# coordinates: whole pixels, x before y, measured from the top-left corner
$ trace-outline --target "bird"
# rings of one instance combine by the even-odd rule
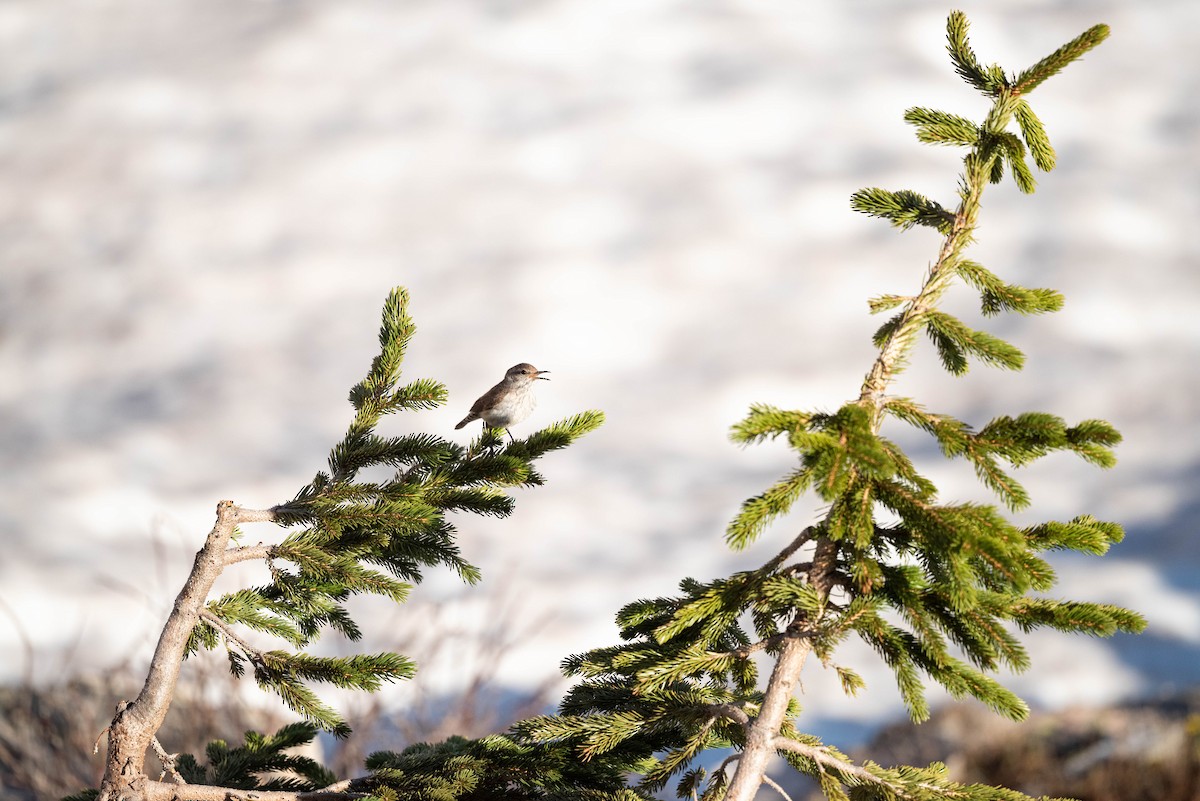
[[[536,406],[536,399],[533,392],[534,380],[550,380],[543,376],[549,370],[539,370],[529,363],[520,363],[510,368],[502,380],[477,399],[466,416],[455,426],[456,430],[476,420],[482,419],[486,427],[505,429],[526,419]],[[514,438],[509,432],[510,442]]]

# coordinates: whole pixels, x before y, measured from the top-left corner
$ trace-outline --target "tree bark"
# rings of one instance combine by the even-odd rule
[[[761,708],[746,728],[746,741],[724,801],[752,801],[763,782],[769,760],[776,752],[775,739],[787,716],[787,709],[812,646],[811,633],[820,623],[820,612],[812,621],[797,616],[785,633],[785,640],[772,671]],[[808,578],[822,600],[822,609],[836,580],[838,544],[826,537],[818,537]]]
[[[725,797],[725,801],[752,801],[761,784],[769,761],[775,752],[774,741],[779,727],[786,716],[786,711],[792,696],[792,691],[799,679],[811,646],[809,638],[789,637],[782,647],[772,672],[762,706],[747,728],[746,742]]]
[[[150,782],[145,775],[144,766],[146,751],[164,720],[174,694],[187,643],[214,582],[224,569],[228,544],[235,527],[240,523],[274,520],[272,510],[243,510],[231,501],[221,501],[217,506],[215,523],[202,549],[197,553],[192,570],[176,600],[158,641],[143,688],[134,702],[121,704],[109,728],[105,771],[100,790],[99,801],[143,801],[164,797],[157,792],[158,782]]]

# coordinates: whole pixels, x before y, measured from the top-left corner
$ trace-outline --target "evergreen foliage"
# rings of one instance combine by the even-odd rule
[[[600,764],[580,761],[570,748],[559,744],[534,743],[508,733],[473,740],[461,737],[452,737],[439,744],[416,743],[399,753],[379,752],[368,757],[366,765],[371,772],[370,777],[352,782],[352,789],[366,791],[382,801],[490,801],[495,798],[517,801],[638,801],[646,797],[625,787],[625,768],[632,767],[611,759]]]
[[[308,686],[311,681],[374,692],[381,684],[411,677],[416,665],[401,655],[386,653],[325,658],[291,650],[264,651],[250,645],[230,628],[235,624],[283,639],[294,648],[305,648],[327,628],[355,641],[362,635],[344,604],[356,594],[375,594],[401,604],[426,567],[440,565],[454,569],[468,584],[478,581],[479,571],[462,557],[447,513],[456,511],[504,518],[514,509],[508,487],[543,483],[532,462],[552,450],[562,448],[602,423],[599,411],[575,415],[507,446],[491,431],[466,447],[430,433],[382,436],[376,430],[385,414],[436,408],[448,399],[444,384],[421,378],[400,386],[401,364],[416,327],[407,313],[408,293],[399,287],[390,294],[384,306],[379,337],[380,349],[367,374],[348,394],[355,413],[343,438],[331,450],[326,467],[290,501],[273,508],[276,521],[293,529],[279,544],[269,548],[266,557],[272,580],[264,586],[233,591],[208,603],[189,643],[189,652],[225,643],[232,673],[241,676],[249,666],[255,680],[311,722],[343,737],[350,729]],[[362,471],[380,466],[394,469],[394,476],[382,481],[362,480]]]
[[[1096,26],[1033,66],[1014,75],[979,63],[969,43],[965,15],[954,11],[947,22],[948,48],[956,73],[993,102],[982,122],[923,107],[905,113],[920,142],[966,148],[955,210],[909,190],[864,189],[851,197],[852,208],[906,229],[926,225],[944,236],[938,258],[915,295],[886,295],[871,301],[872,312],[894,311],[874,336],[879,352],[858,397],[831,413],[754,405],[730,435],[742,445],[781,439],[796,453],[797,465],[775,484],[745,502],[725,533],[729,546],[741,550],[761,538],[807,492],[827,503],[822,520],[785,539],[775,556],[759,568],[704,582],[686,578],[676,596],[631,602],[616,617],[624,643],[570,657],[563,670],[578,679],[556,714],[520,723],[519,733],[542,743],[570,745],[585,761],[642,756],[640,792],[658,792],[676,778],[679,797],[749,799],[763,781],[767,755],[778,755],[815,780],[830,799],[1025,799],[1014,790],[953,784],[942,766],[885,768],[868,762],[859,766],[794,725],[801,708],[791,695],[809,653],[836,672],[848,695],[864,687],[858,673],[835,662],[836,647],[849,636],[859,636],[894,671],[901,696],[914,720],[928,718],[925,685],[934,681],[956,698],[975,697],[1008,718],[1022,719],[1028,707],[990,675],[999,669],[1024,670],[1031,662],[1016,633],[1044,627],[1099,636],[1143,628],[1141,616],[1116,606],[1053,599],[1055,574],[1043,555],[1052,549],[1101,554],[1124,535],[1119,525],[1081,515],[1070,521],[1019,527],[994,505],[941,502],[934,485],[882,428],[889,421],[917,428],[933,437],[946,457],[969,461],[980,481],[1011,511],[1026,508],[1031,497],[1010,471],[1055,452],[1069,452],[1102,467],[1111,467],[1120,436],[1109,424],[1095,419],[1073,424],[1043,411],[1000,416],[979,428],[888,392],[923,333],[945,368],[959,376],[975,362],[1018,371],[1025,361],[1020,349],[937,308],[941,297],[956,279],[979,292],[982,314],[1039,314],[1059,309],[1063,297],[1051,289],[1017,287],[967,258],[984,188],[1009,174],[1024,193],[1035,188],[1027,158],[1043,172],[1054,167],[1054,150],[1025,95],[1106,38],[1107,27]],[[708,749],[728,749],[732,754],[719,769],[708,773],[695,759]],[[774,662],[765,690],[758,676],[764,655]]]
[[[288,749],[306,745],[314,739],[318,730],[310,724],[301,722],[285,726],[270,737],[251,731],[245,733],[244,744],[232,748],[220,740],[210,742],[206,749],[207,764],[202,765],[192,754],[182,754],[176,759],[175,769],[190,784],[203,784],[240,789],[311,791],[330,786],[336,782],[335,776],[310,758],[287,753]]]
[[[177,659],[204,649],[225,648],[233,676],[250,675],[306,720],[269,737],[248,732],[245,745],[233,749],[218,740],[209,746],[205,768],[187,754],[177,760],[177,773],[183,780],[243,789],[315,790],[332,779],[304,760],[283,755],[282,750],[311,739],[318,727],[344,737],[351,729],[310,685],[316,683],[369,691],[413,675],[417,665],[395,652],[322,657],[304,650],[329,629],[355,642],[363,635],[346,605],[353,596],[369,593],[401,604],[428,567],[447,566],[469,584],[478,581],[480,572],[461,555],[449,515],[453,512],[505,517],[514,509],[510,488],[544,483],[533,463],[547,453],[565,447],[603,422],[603,414],[592,411],[569,417],[527,437],[504,442],[490,429],[465,446],[432,434],[383,435],[377,431],[385,415],[436,408],[448,399],[444,385],[426,378],[400,384],[402,360],[416,328],[407,312],[408,294],[398,287],[386,299],[379,336],[380,350],[365,377],[348,393],[354,415],[343,438],[331,449],[326,466],[289,501],[261,512],[244,510],[224,500],[218,507],[218,522],[201,552],[164,631],[146,687],[135,702],[123,705],[110,728],[109,768],[99,798],[126,797],[140,781],[129,765],[140,765],[142,747],[132,744],[133,730],[148,745],[157,727],[151,717],[165,715],[178,664],[170,665],[174,640],[178,637]],[[233,563],[262,559],[268,568],[269,582],[207,599],[207,590],[223,569]],[[291,530],[277,545],[239,545],[238,521],[272,521]],[[245,638],[246,629],[281,640],[286,648],[264,649]],[[292,778],[260,780],[260,773],[291,770]],[[119,773],[121,788],[111,776]]]
[[[296,792],[315,791],[336,784],[336,777],[313,759],[287,751],[312,743],[319,730],[305,721],[282,726],[274,735],[265,735],[252,731],[246,731],[243,745],[231,747],[223,740],[210,741],[205,750],[206,763],[202,764],[193,754],[185,753],[173,756],[171,769],[187,784],[213,786],[238,790],[279,790]],[[67,797],[62,801],[91,801],[98,796],[98,790],[90,789]]]
[[[792,696],[810,654],[835,673],[847,695],[865,686],[855,669],[835,661],[839,645],[853,635],[867,643],[894,672],[900,696],[917,722],[929,716],[925,687],[933,681],[957,698],[973,697],[1013,720],[1029,712],[1023,701],[992,676],[999,669],[1024,670],[1031,662],[1017,634],[1043,628],[1100,636],[1143,628],[1141,616],[1116,606],[1052,598],[1055,576],[1045,554],[1060,549],[1100,556],[1124,535],[1120,526],[1089,515],[1021,527],[1005,515],[1032,503],[1012,470],[1062,451],[1110,468],[1121,436],[1104,420],[1071,423],[1044,411],[999,416],[979,427],[889,392],[923,334],[947,371],[960,376],[974,363],[1019,371],[1025,358],[1016,347],[949,314],[937,304],[956,280],[979,293],[981,314],[1042,314],[1062,307],[1059,292],[1010,284],[963,255],[974,236],[983,190],[1008,174],[1024,193],[1036,187],[1028,159],[1042,172],[1054,168],[1055,153],[1026,95],[1103,40],[1109,30],[1097,25],[1023,72],[981,65],[969,44],[967,18],[955,11],[947,22],[948,49],[956,74],[993,103],[980,123],[934,109],[912,108],[904,116],[923,143],[967,148],[954,209],[909,190],[864,189],[852,196],[851,207],[900,227],[927,226],[943,236],[938,256],[914,295],[886,294],[869,301],[872,313],[892,312],[873,337],[879,352],[857,397],[831,412],[754,405],[730,435],[743,446],[781,439],[797,460],[785,476],[745,503],[726,529],[727,545],[743,550],[768,535],[805,492],[826,505],[819,521],[783,538],[762,566],[705,582],[684,578],[677,595],[630,602],[616,617],[623,642],[567,658],[563,672],[578,679],[556,713],[522,721],[504,734],[372,754],[368,776],[339,784],[311,761],[283,753],[325,729],[344,736],[349,728],[308,686],[312,681],[370,690],[413,674],[413,662],[391,653],[322,658],[302,651],[329,628],[353,640],[362,636],[345,603],[356,594],[377,594],[400,603],[429,566],[447,566],[471,584],[480,577],[456,547],[450,511],[504,517],[514,508],[509,488],[544,483],[532,462],[600,425],[600,412],[579,414],[507,444],[490,428],[465,447],[430,434],[380,435],[377,426],[388,413],[434,408],[447,400],[445,387],[426,378],[399,385],[401,361],[414,331],[404,290],[393,291],[384,308],[379,354],[350,395],[354,418],[323,469],[288,502],[238,520],[269,519],[293,529],[278,545],[229,547],[221,564],[265,558],[271,581],[206,601],[187,637],[186,652],[225,646],[234,675],[247,672],[306,719],[269,737],[249,732],[240,747],[212,742],[204,765],[188,754],[172,761],[182,780],[238,790],[316,792],[321,798],[630,801],[650,798],[673,783],[679,798],[748,801],[765,781],[768,759],[777,756],[815,781],[828,799],[863,801],[1026,801],[1018,791],[952,782],[944,765],[885,767],[868,761],[860,764],[796,726],[801,704]],[[943,502],[933,483],[883,428],[913,427],[932,437],[946,458],[966,460],[1000,505]],[[265,651],[242,639],[241,628],[274,636],[290,648]],[[122,764],[110,747],[110,772],[125,772]],[[391,478],[363,478],[365,470],[392,472]],[[112,727],[142,725],[117,715]],[[714,770],[711,751],[727,757]]]

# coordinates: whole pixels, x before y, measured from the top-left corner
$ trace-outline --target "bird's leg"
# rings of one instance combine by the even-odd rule
[[[489,426],[485,420],[484,425],[484,432],[483,443],[487,451],[490,453],[496,450],[501,446],[502,442],[499,432],[501,429]]]

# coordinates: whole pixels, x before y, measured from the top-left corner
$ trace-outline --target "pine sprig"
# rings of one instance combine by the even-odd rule
[[[1110,30],[1107,25],[1100,24],[1092,27],[1035,64],[1019,73],[1013,82],[1013,91],[1018,94],[1027,94],[1049,78],[1057,74],[1069,64],[1078,59],[1097,46],[1109,36]]]
[[[746,418],[734,426],[729,437],[735,442],[746,444],[758,443],[768,439],[773,439],[781,435],[806,430],[813,414],[800,411],[787,411],[765,404],[753,404]]]
[[[1056,154],[1041,122],[1028,103],[1023,99],[1015,106],[1014,114],[1023,138],[1030,152],[1037,167],[1044,172],[1052,171],[1056,164]]]
[[[530,461],[540,457],[551,451],[564,448],[580,437],[600,427],[604,421],[604,414],[596,410],[591,410],[556,422],[520,440],[513,442],[503,453],[515,456],[525,461]]]
[[[890,221],[896,227],[905,230],[917,225],[931,227],[943,234],[948,234],[954,224],[955,215],[934,201],[910,190],[891,191],[880,188],[867,188],[854,193],[851,198],[851,207],[855,210]]]
[[[947,24],[947,49],[956,72],[967,83],[985,94],[994,95],[1003,87],[1003,83],[996,80],[996,68],[986,70],[980,65],[974,52],[969,43],[968,33],[969,23],[965,14],[960,11],[953,11],[949,16]]]
[[[1024,355],[1020,350],[1006,342],[985,332],[971,329],[954,316],[938,311],[929,311],[924,317],[929,337],[937,349],[944,366],[950,372],[959,376],[969,368],[968,355],[992,366],[1019,371],[1024,366]]]
[[[1122,527],[1115,523],[1100,521],[1089,515],[1081,515],[1065,523],[1052,521],[1025,528],[1024,533],[1031,548],[1038,550],[1072,550],[1094,555],[1102,555],[1107,552],[1111,545],[1122,541],[1124,534]]]
[[[811,485],[814,477],[812,471],[807,468],[799,468],[762,493],[744,502],[741,511],[731,522],[726,531],[726,541],[730,547],[740,551],[756,540],[773,520],[787,513],[798,499]]]
[[[957,263],[957,273],[969,284],[980,292],[982,313],[989,316],[1008,311],[1024,314],[1038,314],[1057,311],[1063,306],[1063,295],[1051,289],[1030,289],[1007,283],[985,268],[975,262],[964,259]]]
[[[467,798],[574,799],[581,801],[645,801],[650,797],[624,786],[624,770],[634,765],[616,760],[595,760],[580,762],[566,745],[553,743],[536,743],[518,734],[511,733],[472,740],[456,736],[436,744],[414,744],[399,752],[378,752],[370,755],[365,763],[371,775],[353,782],[352,791],[370,793],[371,797],[396,801],[454,800]]]
[[[755,404],[729,434],[736,443],[786,442],[796,461],[780,479],[744,502],[725,531],[727,545],[740,550],[760,540],[810,491],[825,504],[821,514],[761,567],[704,582],[686,578],[675,596],[638,600],[617,615],[623,643],[564,659],[563,672],[578,679],[555,714],[522,723],[521,733],[537,741],[568,746],[585,761],[616,755],[641,765],[641,791],[658,791],[676,777],[679,797],[747,801],[758,792],[768,760],[776,754],[817,781],[827,798],[992,801],[1030,801],[1019,792],[950,782],[945,766],[882,768],[872,763],[854,764],[844,754],[795,729],[799,707],[792,695],[809,654],[834,670],[848,695],[864,686],[859,672],[833,661],[836,649],[851,635],[860,638],[892,669],[902,699],[915,721],[928,717],[927,685],[938,684],[956,698],[972,697],[1015,721],[1029,713],[1025,703],[990,674],[1000,669],[1025,670],[1031,661],[1017,634],[1042,626],[1103,636],[1144,626],[1140,616],[1117,607],[1047,599],[1056,577],[1042,553],[1058,548],[1100,554],[1121,537],[1120,527],[1082,515],[1068,522],[1018,527],[995,505],[939,501],[937,488],[899,444],[880,433],[887,418],[928,432],[946,457],[964,459],[1009,510],[1025,508],[1034,499],[1014,476],[1017,469],[1052,453],[1068,451],[1099,466],[1111,466],[1119,434],[1104,421],[1068,422],[1041,411],[998,417],[980,428],[890,392],[922,332],[929,337],[947,371],[962,375],[973,361],[1017,371],[1025,364],[1020,349],[988,332],[977,330],[940,308],[944,293],[959,280],[979,293],[982,314],[1043,314],[1062,307],[1060,293],[1010,284],[963,255],[975,237],[984,189],[1009,175],[1024,193],[1035,189],[1031,165],[1047,172],[1056,160],[1045,130],[1023,95],[1101,40],[1097,27],[1014,78],[979,60],[969,42],[966,15],[954,11],[947,21],[947,46],[956,74],[992,101],[981,122],[929,108],[912,107],[904,115],[923,143],[966,147],[954,210],[910,190],[863,189],[851,197],[852,208],[906,229],[921,225],[939,231],[944,240],[917,293],[879,295],[870,302],[871,312],[892,312],[873,337],[879,352],[858,398],[829,413]],[[702,751],[720,746],[735,751],[715,772],[695,764]],[[765,691],[759,687],[758,662],[775,660]]]
[[[913,107],[907,110],[903,120],[917,127],[917,136],[919,141],[930,144],[942,144],[971,147],[977,145],[980,139],[980,131],[977,124],[960,116],[928,108]]]
[[[294,792],[314,791],[332,785],[337,778],[310,758],[287,753],[291,749],[306,745],[316,737],[318,728],[304,722],[285,725],[273,735],[265,735],[252,731],[246,731],[244,745],[231,747],[224,741],[212,741],[205,750],[206,764],[202,764],[191,754],[180,754],[175,762],[178,771],[189,784],[205,784],[244,790],[286,790]],[[268,773],[272,778],[263,780]]]
[[[416,665],[394,652],[322,658],[300,651],[329,629],[355,642],[363,636],[347,605],[354,595],[376,595],[402,604],[427,567],[448,566],[469,584],[479,581],[479,570],[464,559],[447,516],[452,512],[505,518],[515,507],[509,488],[543,482],[532,464],[551,451],[562,449],[603,423],[603,414],[593,410],[564,419],[508,447],[470,448],[430,433],[382,434],[377,430],[385,417],[400,411],[421,412],[446,402],[446,387],[428,378],[400,384],[402,362],[416,329],[408,313],[409,294],[399,287],[385,301],[379,333],[380,350],[366,376],[351,389],[349,397],[354,413],[344,436],[330,451],[326,467],[288,501],[270,510],[271,520],[292,529],[280,543],[270,546],[232,546],[224,556],[226,563],[265,558],[271,581],[259,587],[238,590],[206,603],[188,637],[185,653],[225,646],[233,675],[251,672],[259,685],[273,693],[311,724],[344,737],[350,730],[336,711],[322,701],[310,683],[374,692],[385,683],[411,678]],[[245,775],[253,763],[247,752],[220,752],[222,770],[238,772],[245,787],[264,787]],[[242,629],[273,636],[296,650],[262,650],[243,637]],[[362,480],[363,471],[384,468],[395,471],[390,479]]]

